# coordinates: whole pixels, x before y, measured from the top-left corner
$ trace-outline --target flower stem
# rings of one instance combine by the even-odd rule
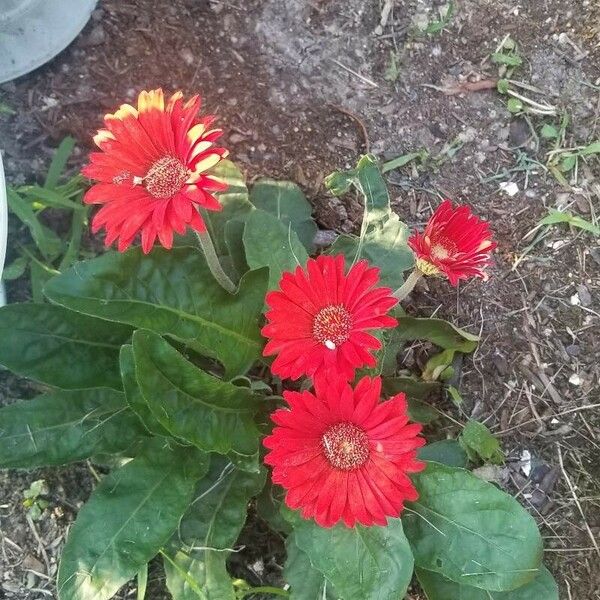
[[[248,595],[261,593],[264,594],[268,594],[285,597],[289,597],[289,592],[281,588],[272,587],[268,586],[262,586],[260,587],[254,587],[243,590],[238,598],[243,598]]]
[[[421,278],[423,276],[423,272],[419,269],[415,268],[400,288],[397,289],[392,295],[399,300],[399,303],[406,298],[410,294],[414,288],[416,284]]]
[[[236,289],[235,285],[224,271],[216,253],[212,240],[208,231],[198,232],[196,230],[196,234],[210,270],[216,281],[228,292],[233,294]]]

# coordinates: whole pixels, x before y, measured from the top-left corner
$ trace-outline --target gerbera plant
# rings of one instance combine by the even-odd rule
[[[347,380],[352,379],[356,368],[364,366],[375,366],[376,362],[371,350],[381,349],[381,342],[367,331],[397,326],[397,320],[386,314],[398,301],[392,296],[392,289],[377,286],[379,269],[370,266],[366,260],[359,261],[345,274],[345,260],[343,255],[331,256],[323,255],[307,261],[306,267],[298,266],[293,273],[284,273],[279,284],[279,289],[268,293],[266,299],[269,309],[266,313],[267,322],[261,333],[269,339],[263,352],[265,356],[278,354],[270,369],[281,378],[297,379],[301,376],[342,376]]]
[[[399,517],[407,500],[416,501],[418,494],[408,474],[421,471],[426,464],[417,460],[417,449],[426,442],[419,436],[421,424],[409,424],[405,396],[401,393],[386,401],[381,401],[381,378],[363,377],[353,389],[343,377],[333,375],[329,378],[317,378],[314,392],[284,392],[284,398],[289,407],[277,410],[271,417],[276,426],[272,434],[264,440],[264,445],[271,450],[264,461],[273,467],[272,480],[287,490],[286,503],[291,509],[300,509],[304,519],[313,518],[318,525],[329,528],[341,521],[349,528],[359,523],[366,526],[387,524],[387,517]]]
[[[214,251],[203,219],[196,207],[211,211],[219,211],[223,208],[213,193],[228,188],[225,183],[208,172],[228,154],[227,150],[215,144],[223,131],[212,127],[214,116],[200,117],[201,98],[197,95],[185,102],[181,92],[174,93],[166,102],[162,89],[139,93],[137,108],[124,103],[114,114],[107,114],[104,119],[105,128],[99,130],[93,140],[101,151],[90,153],[90,163],[83,168],[82,173],[96,182],[84,196],[84,203],[102,205],[93,218],[92,230],[95,234],[102,228],[106,229],[105,244],[109,246],[116,241],[121,252],[127,249],[139,234],[143,253],[149,253],[157,238],[162,246],[168,249],[172,247],[174,233],[183,234],[188,226],[195,231],[209,258],[213,259]],[[215,276],[233,292],[234,287],[220,268],[218,261],[210,260]]]
[[[434,425],[456,354],[474,351],[477,337],[444,321],[405,313],[400,304],[423,275],[445,277],[451,286],[471,277],[485,279],[495,245],[487,223],[472,214],[468,207],[441,202],[423,231],[412,234],[392,209],[376,157],[363,156],[354,170],[335,173],[325,181],[332,194],[359,194],[365,205],[360,235],[343,235],[316,257],[310,205],[294,183],[258,180],[249,191],[239,170],[227,159],[211,117],[200,116],[200,99],[154,91],[140,93],[136,107],[124,105],[106,118],[84,174],[93,181],[84,202],[99,206],[91,227],[117,248],[67,269],[47,282],[44,303],[10,305],[0,309],[0,364],[30,379],[38,395],[0,409],[0,466],[25,469],[90,459],[102,477],[70,529],[62,553],[57,583],[59,600],[108,600],[137,575],[141,598],[149,561],[162,561],[168,589],[175,600],[284,596],[297,600],[400,600],[416,576],[429,600],[494,597],[559,599],[555,582],[541,563],[542,543],[534,520],[515,498],[469,472],[491,436],[482,424],[467,422],[459,439],[441,439]],[[286,538],[282,577],[269,582],[241,580],[228,559],[244,525],[251,529],[259,519]],[[404,345],[418,338],[437,348],[415,373],[403,365]]]

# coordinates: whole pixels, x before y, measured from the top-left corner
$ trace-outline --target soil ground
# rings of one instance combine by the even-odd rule
[[[545,168],[550,143],[531,134],[553,118],[512,116],[496,89],[473,89],[499,76],[499,66],[488,59],[508,33],[516,41],[523,63],[511,77],[536,89],[517,88],[526,96],[572,115],[564,146],[580,146],[600,138],[600,5],[594,0],[456,0],[454,14],[441,32],[426,34],[418,31],[440,19],[446,5],[428,0],[102,0],[82,35],[54,61],[30,75],[0,87],[0,101],[10,106],[16,114],[0,114],[0,143],[10,183],[30,182],[43,175],[53,148],[68,134],[80,142],[71,168],[80,167],[102,115],[136,96],[138,90],[156,87],[202,93],[208,111],[218,114],[233,159],[252,177],[262,175],[293,179],[306,190],[321,228],[342,232],[357,229],[361,204],[354,198],[332,199],[322,188],[323,177],[336,168],[352,166],[366,149],[386,159],[425,149],[432,158],[418,171],[413,163],[388,175],[396,210],[411,227],[424,223],[442,195],[470,203],[478,214],[490,220],[499,246],[489,282],[450,288],[444,281],[430,281],[413,292],[410,309],[414,314],[442,316],[483,336],[476,355],[464,358],[459,385],[464,401],[461,411],[449,403],[441,408],[456,419],[474,415],[499,435],[509,459],[505,467],[486,473],[524,502],[539,522],[545,539],[547,563],[559,583],[564,600],[599,600],[600,592],[599,556],[594,546],[600,543],[600,371],[596,359],[600,352],[600,249],[593,235],[562,225],[551,228],[540,242],[529,248],[535,236],[527,235],[550,208],[567,208],[573,213],[594,221],[600,206],[600,168],[596,156],[581,165],[570,186],[560,185]],[[61,544],[77,509],[93,487],[93,472],[88,464],[30,473],[0,473],[0,597],[28,600],[54,597],[53,579]],[[246,550],[236,556],[235,569],[254,584],[280,583],[281,544],[266,533],[245,538]],[[21,496],[31,482],[42,477],[49,486],[52,504],[39,522],[27,521]],[[0,372],[0,404],[35,394],[31,385]],[[27,298],[27,284],[18,281],[8,288],[11,301]],[[164,598],[159,574],[152,578],[153,598]],[[420,346],[406,355],[407,366],[419,361]]]

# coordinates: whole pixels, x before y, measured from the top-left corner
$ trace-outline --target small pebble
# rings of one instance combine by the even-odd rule
[[[577,288],[577,294],[578,294],[581,306],[588,306],[592,304],[592,297],[588,289],[585,285],[581,284]]]
[[[194,64],[195,63],[195,59],[193,54],[189,48],[184,48],[179,52],[180,56],[184,62],[186,64],[190,66]]]
[[[100,45],[104,43],[106,39],[106,34],[102,25],[98,24],[99,25],[94,26],[92,30],[88,36],[85,40],[85,46],[96,46]]]
[[[516,182],[501,182],[500,187],[508,196],[513,197],[519,192],[519,188]]]
[[[331,230],[318,230],[315,235],[314,240],[314,244],[319,247],[327,247],[331,245],[337,239],[338,235],[335,231]]]
[[[575,344],[570,344],[572,345],[568,345],[565,349],[568,355],[575,357],[579,356],[581,350],[579,345]]]

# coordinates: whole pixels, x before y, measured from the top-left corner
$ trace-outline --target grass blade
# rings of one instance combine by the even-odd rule
[[[75,144],[75,139],[69,136],[62,140],[54,155],[45,180],[44,185],[45,188],[53,188],[57,186],[61,175],[65,168],[68,159],[73,151]]]

